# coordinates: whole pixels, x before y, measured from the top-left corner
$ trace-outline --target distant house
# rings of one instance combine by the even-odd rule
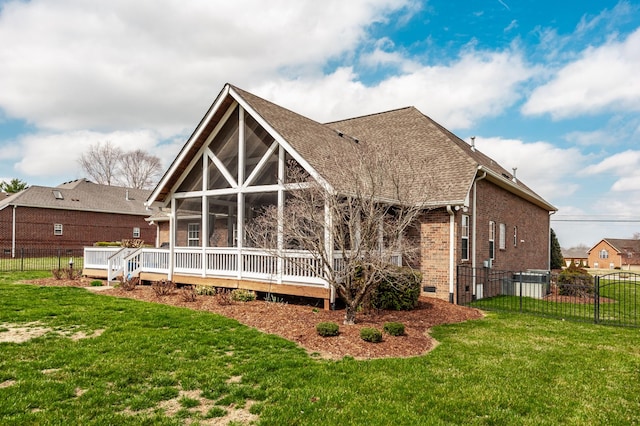
[[[562,253],[564,262],[564,266],[566,267],[573,263],[574,265],[579,266],[581,262],[584,267],[588,266],[589,264],[588,248],[583,246],[584,247],[576,247],[568,249],[562,249]]]
[[[592,247],[588,252],[588,258],[589,264],[592,268],[607,269],[615,269],[640,270],[640,239],[621,239],[605,238]]]
[[[0,247],[3,255],[13,255],[16,249],[50,248],[77,249],[92,245],[98,241],[119,241],[123,239],[138,238],[155,245],[156,230],[144,220],[153,212],[146,208],[144,203],[151,191],[95,184],[85,179],[81,179],[64,183],[56,187],[32,186],[18,193],[0,199]]]
[[[291,164],[302,169],[329,190],[347,196],[354,189],[346,187],[335,167],[349,167],[349,158],[362,150],[389,147],[408,154],[408,162],[398,168],[418,174],[427,185],[416,192],[429,194],[429,200],[413,200],[417,205],[426,206],[412,239],[419,245],[420,257],[415,267],[422,272],[424,294],[454,301],[456,266],[497,268],[507,270],[548,269],[550,240],[549,215],[555,208],[500,165],[413,107],[409,107],[322,124],[231,85],[226,84],[147,201],[163,211],[151,218],[158,227],[158,240],[166,249],[144,249],[128,254],[118,265],[136,265],[136,270],[123,272],[149,279],[169,278],[178,283],[202,284],[323,298],[327,307],[335,297],[335,292],[323,277],[323,269],[315,267],[318,254],[283,248],[278,258],[260,247],[253,247],[244,232],[256,213],[267,205],[285,209],[286,192],[300,187],[286,182],[286,168]],[[105,254],[93,249],[85,251],[85,268],[106,271]],[[340,264],[340,253],[333,252],[333,244],[325,243],[326,257]],[[324,217],[327,242],[333,238],[332,217]],[[475,295],[476,286],[467,286],[459,291]],[[395,194],[389,193],[386,199],[393,203]]]

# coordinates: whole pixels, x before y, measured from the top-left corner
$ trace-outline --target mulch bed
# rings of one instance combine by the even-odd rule
[[[174,291],[172,295],[158,297],[150,286],[137,286],[133,291],[126,291],[120,288],[87,287],[103,294],[183,307],[196,310],[212,312],[235,319],[244,324],[264,332],[277,335],[297,343],[308,351],[329,359],[339,359],[346,356],[362,359],[393,357],[410,357],[424,354],[436,346],[437,342],[429,334],[429,329],[433,326],[482,318],[483,314],[480,310],[451,304],[440,299],[421,297],[417,308],[411,311],[384,311],[357,314],[356,325],[343,325],[344,310],[327,311],[312,306],[292,303],[276,303],[259,300],[251,302],[236,302],[227,305],[219,304],[215,296],[198,296],[194,302],[185,302],[180,290]],[[382,330],[385,322],[402,322],[405,326],[405,335],[396,337],[384,334],[382,343],[367,343],[360,338],[360,330],[365,327],[374,327]],[[52,278],[28,281],[28,284],[83,287],[89,286],[91,281],[85,278],[76,281],[56,280]],[[328,321],[337,322],[340,326],[339,336],[324,338],[318,335],[315,328],[318,323]]]

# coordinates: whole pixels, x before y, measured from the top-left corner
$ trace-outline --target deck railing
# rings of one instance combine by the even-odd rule
[[[236,248],[174,248],[173,273],[219,277],[246,278],[280,283],[284,281],[292,283],[327,286],[322,263],[318,257],[309,252],[296,250],[287,250],[283,256],[277,256],[264,250],[252,248],[244,248],[240,251]],[[148,272],[168,274],[170,269],[170,251],[166,249],[152,248],[124,249],[105,247],[86,247],[84,255],[85,268],[107,270],[109,280],[121,277],[137,276],[141,272]],[[334,254],[334,267],[339,269],[343,262],[340,254]],[[401,265],[401,255],[395,255],[391,257],[395,264]]]

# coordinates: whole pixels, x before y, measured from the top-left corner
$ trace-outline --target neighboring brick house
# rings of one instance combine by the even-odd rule
[[[144,220],[153,212],[145,207],[144,203],[151,191],[95,184],[83,178],[54,187],[32,186],[20,192],[0,200],[0,247],[3,255],[13,255],[17,249],[47,248],[80,249],[100,241],[119,241],[123,239],[139,238],[151,244],[155,243],[156,230]]]
[[[623,239],[605,238],[592,247],[588,252],[588,260],[590,267],[598,269],[617,269],[640,270],[640,239]]]
[[[209,264],[214,259],[222,259],[235,268],[239,259],[229,248],[237,246],[237,232],[248,219],[253,202],[257,206],[283,203],[284,165],[292,159],[312,176],[325,181],[333,190],[349,192],[335,172],[335,158],[344,159],[344,167],[349,167],[348,158],[362,146],[392,147],[408,154],[406,169],[428,177],[429,195],[419,229],[420,259],[417,265],[423,276],[423,290],[433,296],[454,301],[456,266],[463,265],[479,268],[490,267],[506,270],[549,269],[550,213],[557,210],[497,163],[414,108],[410,107],[324,124],[316,122],[231,85],[226,85],[149,198],[149,202],[161,207],[168,214],[157,217],[159,241],[167,242],[171,252],[189,254],[188,247],[203,247],[197,265]],[[197,266],[198,280],[219,279],[213,271],[220,268]],[[170,278],[175,271],[172,263],[168,266]],[[193,279],[183,275],[184,283]],[[247,173],[237,172],[245,166]],[[243,255],[241,246],[237,255]],[[236,276],[243,277],[241,269]]]

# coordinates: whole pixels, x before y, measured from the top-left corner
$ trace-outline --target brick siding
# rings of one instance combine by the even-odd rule
[[[74,249],[92,245],[98,241],[116,241],[133,238],[133,227],[140,228],[140,238],[148,244],[154,245],[156,238],[156,227],[149,225],[144,216],[107,213],[23,207],[16,207],[16,248],[57,248]],[[11,249],[12,241],[12,205],[0,211],[0,248],[4,250]],[[63,228],[63,234],[59,236],[54,235],[54,224],[61,224]]]

